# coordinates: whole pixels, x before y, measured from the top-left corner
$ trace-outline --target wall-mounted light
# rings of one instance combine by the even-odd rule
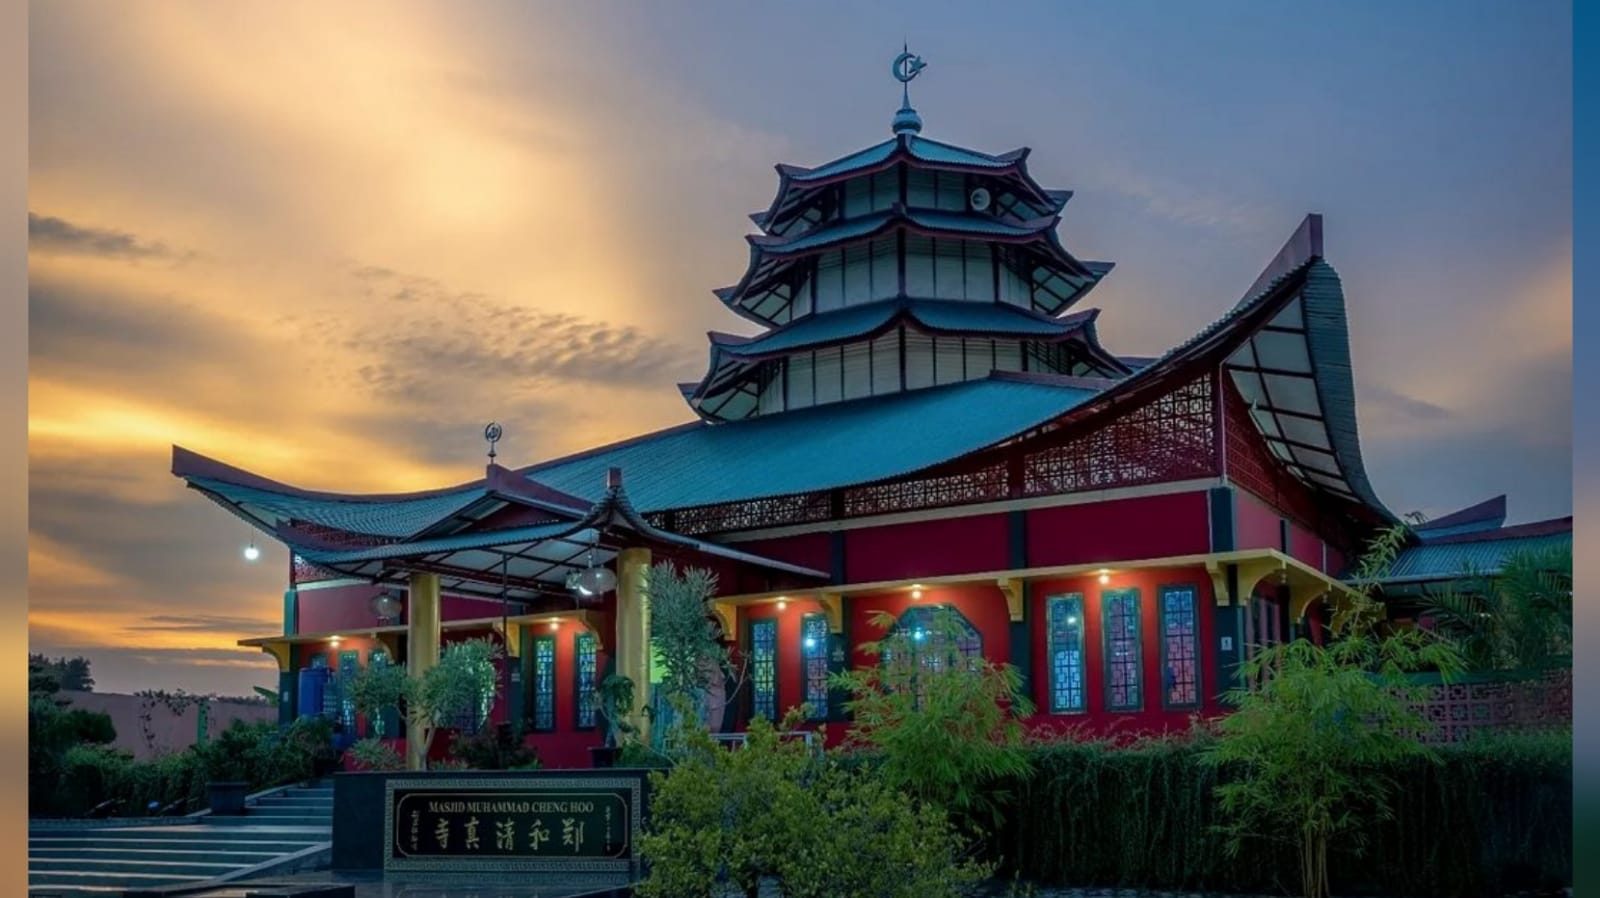
[[[1099,572],[1099,583],[1103,585],[1110,583],[1110,571],[1106,569],[1101,569]]]
[[[776,603],[777,610],[781,613],[786,610],[787,604],[786,600],[782,598],[779,598]]]
[[[918,600],[922,597],[923,591],[923,587],[919,584],[912,586],[911,594],[912,600]]]
[[[559,630],[560,626],[560,619],[553,619],[549,621],[549,628],[554,631],[555,630]]]
[[[341,641],[341,637],[336,635],[329,638],[329,642],[330,646],[337,648]]]

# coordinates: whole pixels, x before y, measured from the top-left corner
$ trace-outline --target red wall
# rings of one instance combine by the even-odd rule
[[[380,591],[378,587],[368,584],[351,585],[313,589],[303,588],[297,591],[296,606],[296,633],[336,632],[342,630],[371,629],[381,624],[370,608],[371,599]]]
[[[853,530],[846,532],[846,582],[859,583],[1009,569],[1007,518],[1003,513],[977,516],[933,520]]]
[[[1096,575],[1033,582],[1029,613],[1031,622],[1033,699],[1040,712],[1028,722],[1039,730],[1080,729],[1090,733],[1155,732],[1187,729],[1192,715],[1221,713],[1214,676],[1216,658],[1214,599],[1211,581],[1203,566],[1190,568],[1146,569],[1111,573],[1109,582],[1102,585]],[[1197,591],[1201,709],[1171,711],[1163,709],[1159,591],[1162,585],[1194,585]],[[1142,633],[1142,711],[1133,712],[1107,712],[1104,667],[1104,635],[1101,622],[1103,590],[1139,589]],[[1049,714],[1049,667],[1046,608],[1048,596],[1077,591],[1084,596],[1086,713]]]
[[[298,590],[296,602],[296,633],[337,632],[343,630],[369,630],[383,625],[372,611],[369,603],[382,589],[369,583],[354,585]],[[446,594],[441,596],[440,609],[441,620],[466,620],[499,617],[504,609],[499,601]]]
[[[777,694],[780,720],[789,709],[802,703],[804,696],[801,623],[803,615],[826,612],[819,603],[809,600],[786,601],[784,610],[779,611],[776,602],[750,606],[744,609],[749,621],[777,619]],[[746,716],[748,708],[735,706],[732,710],[738,720]]]
[[[1282,549],[1281,517],[1277,511],[1246,491],[1234,489],[1235,499],[1236,549],[1252,549],[1261,548]]]
[[[1206,493],[1192,492],[1038,509],[1027,512],[1027,550],[1029,567],[1104,562],[1206,553],[1210,547],[1210,529]]]
[[[1308,529],[1291,521],[1289,525],[1289,555],[1314,569],[1323,570],[1324,565],[1323,548],[1323,541]]]

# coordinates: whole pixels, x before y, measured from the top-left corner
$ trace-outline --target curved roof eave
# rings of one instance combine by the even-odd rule
[[[779,163],[775,168],[779,176],[779,187],[766,211],[751,213],[749,217],[762,230],[779,218],[783,209],[794,205],[798,198],[821,187],[890,168],[903,162],[913,161],[934,169],[998,175],[1014,170],[1022,185],[1044,204],[1053,206],[1058,213],[1071,195],[1071,191],[1050,190],[1039,184],[1027,170],[1026,161],[1031,154],[1031,148],[1023,147],[998,155],[986,154],[917,135],[893,138],[812,168]]]

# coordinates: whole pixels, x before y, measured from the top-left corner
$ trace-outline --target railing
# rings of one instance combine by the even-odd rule
[[[819,734],[811,731],[786,731],[777,734],[779,739],[797,739],[803,742],[808,752],[815,753],[820,749]],[[736,733],[722,733],[712,734],[712,739],[718,743],[731,747],[742,748],[747,744],[747,733],[738,732]]]
[[[1415,675],[1411,681],[1424,689],[1425,695],[1421,703],[1414,707],[1434,726],[1426,740],[1437,743],[1461,742],[1477,733],[1549,729],[1570,727],[1572,718],[1572,680],[1570,667],[1546,671],[1464,676],[1446,685],[1437,674]]]

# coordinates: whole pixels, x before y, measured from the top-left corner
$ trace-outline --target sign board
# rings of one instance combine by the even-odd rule
[[[637,870],[642,780],[634,777],[576,777],[463,778],[453,777],[391,779],[385,783],[384,871],[629,873]]]

